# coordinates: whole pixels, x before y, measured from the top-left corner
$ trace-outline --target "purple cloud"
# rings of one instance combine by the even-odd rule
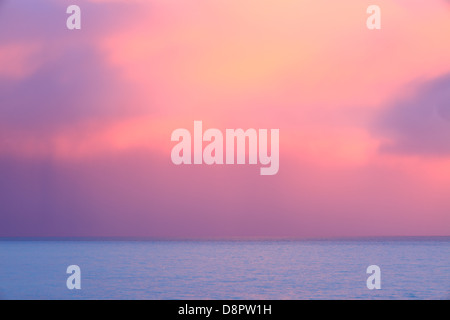
[[[410,98],[393,104],[382,113],[378,119],[376,126],[376,133],[390,140],[381,146],[381,151],[393,153],[442,156],[450,156],[450,73],[438,78],[427,82],[420,86],[416,94]]]
[[[67,16],[65,8],[70,2],[36,1],[11,1],[9,2],[0,2],[0,30],[9,30],[0,34],[0,49],[5,46],[29,44],[38,46],[38,50],[27,57],[37,67],[28,76],[16,78],[0,77],[0,127],[28,131],[57,129],[62,126],[73,124],[87,119],[107,121],[111,118],[121,117],[137,112],[140,106],[129,106],[128,102],[135,92],[131,84],[124,81],[120,71],[108,65],[106,54],[99,49],[98,42],[110,33],[120,28],[135,10],[136,6],[117,3],[109,4],[82,2],[83,11],[83,29],[76,31],[69,31],[66,27],[65,20]]]

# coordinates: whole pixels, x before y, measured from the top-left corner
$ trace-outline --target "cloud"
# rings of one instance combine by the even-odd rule
[[[4,79],[17,80],[25,78],[34,72],[38,65],[34,58],[41,48],[39,46],[32,43],[14,43],[0,46],[0,61],[3,62],[0,71],[0,80]]]
[[[450,73],[422,84],[418,89],[416,94],[409,98],[391,105],[381,114],[377,121],[376,128],[376,133],[387,140],[380,147],[382,152],[428,156],[450,156]]]
[[[375,39],[367,34],[358,5],[337,16],[335,9],[342,4],[328,5],[325,0],[311,4],[295,0],[280,4],[267,0],[253,4],[228,1],[205,5],[204,2],[149,1],[138,11],[126,1],[79,1],[82,11],[82,30],[71,32],[65,28],[66,8],[70,1],[17,1],[0,6],[0,30],[9,30],[0,34],[0,65],[7,65],[0,73],[0,236],[111,236],[115,235],[165,237],[387,235],[449,234],[449,203],[446,194],[450,173],[444,176],[428,158],[421,168],[400,156],[404,170],[398,170],[395,162],[379,162],[376,151],[378,140],[366,135],[367,124],[376,107],[404,82],[421,74],[433,75],[447,67],[449,47],[441,38],[448,25],[448,16],[428,14],[421,20],[415,16],[425,5],[418,5],[416,10],[401,10],[405,21],[416,21],[417,34],[411,32],[411,24],[396,24],[392,31]],[[220,128],[280,128],[282,167],[276,176],[264,179],[258,174],[259,166],[174,166],[170,161],[170,133],[176,128],[189,127],[195,119],[203,120],[205,126]],[[377,122],[377,133],[387,141],[383,146],[384,152],[417,152],[429,145],[444,155],[448,110],[445,106],[448,81],[443,78],[423,85],[413,98],[390,106]],[[386,12],[400,12],[396,4]]]
[[[126,96],[119,89],[123,89],[124,84],[119,81],[114,71],[103,64],[101,57],[95,50],[89,47],[78,47],[67,51],[57,59],[48,62],[31,76],[19,81],[12,81],[6,80],[0,81],[0,92],[2,104],[0,111],[0,123],[4,126],[12,126],[28,130],[39,128],[57,127],[64,124],[71,124],[87,119],[94,119],[100,117],[116,116],[122,113],[124,102]]]
[[[71,125],[86,121],[102,120],[107,122],[112,118],[125,117],[131,114],[138,115],[139,104],[134,97],[136,93],[131,84],[122,79],[120,70],[109,65],[106,61],[105,54],[98,45],[98,41],[121,26],[135,8],[129,5],[125,9],[124,4],[100,4],[84,2],[83,26],[87,29],[73,32],[66,29],[64,3],[50,2],[28,3],[24,1],[6,3],[2,8],[4,16],[0,21],[0,29],[9,31],[0,35],[0,64],[5,66],[0,69],[0,126],[4,130],[11,127],[16,131],[33,132],[37,134],[57,130],[66,125]]]

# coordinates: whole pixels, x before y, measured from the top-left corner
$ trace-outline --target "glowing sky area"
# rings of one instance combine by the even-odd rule
[[[450,2],[445,0],[340,0],[172,0],[124,1],[0,0],[0,236],[119,236],[169,238],[286,237],[407,236],[450,235]],[[204,128],[280,129],[280,169],[275,176],[260,176],[260,165],[174,165],[171,161],[171,132],[179,127],[193,130],[193,120],[202,120]],[[82,30],[66,29],[66,6],[77,3],[82,9]],[[366,29],[367,9],[372,3],[381,6],[382,30]]]

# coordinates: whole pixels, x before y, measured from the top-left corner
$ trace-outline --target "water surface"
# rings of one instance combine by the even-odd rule
[[[0,241],[0,298],[5,299],[450,299],[450,238],[435,239],[324,241],[70,241]],[[381,267],[382,290],[368,290],[366,286],[366,268],[373,263]],[[81,290],[68,290],[66,286],[66,268],[74,264],[81,267]]]

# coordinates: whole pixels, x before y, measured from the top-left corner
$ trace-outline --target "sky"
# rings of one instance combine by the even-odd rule
[[[450,235],[450,2],[445,0],[400,0],[396,1],[254,0],[94,0],[0,0],[0,195],[0,237],[138,237],[161,238],[283,238]],[[171,133],[179,127],[193,131],[194,120],[202,120],[204,128],[280,129],[280,165],[277,175],[260,176],[260,165],[174,165],[171,161]],[[67,7],[73,3],[81,7],[81,30],[66,29]],[[374,3],[381,7],[381,30],[368,30],[366,8]]]

